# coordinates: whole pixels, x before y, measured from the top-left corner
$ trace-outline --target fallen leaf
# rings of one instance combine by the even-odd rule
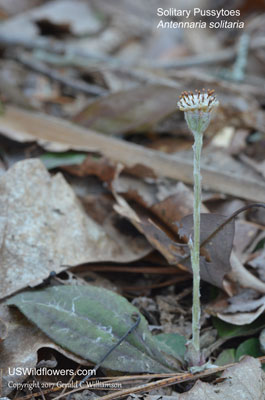
[[[80,177],[84,177],[90,175],[97,176],[101,181],[110,183],[114,179],[116,171],[116,165],[110,161],[105,157],[95,154],[87,154],[83,161],[80,163],[73,163],[73,165],[63,165],[63,169],[68,172],[72,174]]]
[[[260,296],[258,292],[249,289],[245,289],[238,294],[228,299],[228,305],[222,311],[216,314],[220,319],[226,322],[236,325],[241,325],[250,324],[258,318],[262,314],[265,309],[265,296]]]
[[[135,237],[132,244],[131,238],[120,233],[113,227],[109,227],[110,233],[88,216],[82,208],[73,191],[60,173],[51,177],[41,162],[36,159],[30,159],[16,164],[0,177],[0,211],[1,267],[0,297],[4,297],[22,288],[39,284],[44,279],[48,277],[51,271],[60,272],[67,267],[94,261],[124,261],[128,262],[140,258],[149,252],[150,248],[142,236]]]
[[[250,288],[256,290],[257,292],[265,294],[265,283],[254,275],[252,274],[245,268],[244,267],[242,263],[238,258],[236,254],[232,251],[230,261],[232,269],[231,274],[229,274],[229,276],[232,280],[233,282],[237,284],[239,283],[241,287],[246,288]]]
[[[231,270],[231,266],[229,262],[233,244],[234,232],[234,220],[232,220],[223,227],[201,250],[201,254],[205,255],[200,257],[200,273],[202,279],[218,287],[223,288],[223,280],[225,275]],[[227,220],[227,217],[215,214],[201,214],[201,243],[207,239],[219,226]],[[187,241],[190,236],[192,236],[193,228],[193,215],[187,215],[179,222],[179,235]],[[189,268],[191,270],[190,258],[185,263]]]
[[[265,305],[261,305],[255,312],[248,312],[246,313],[242,312],[235,314],[231,314],[217,313],[218,318],[222,320],[231,324],[237,325],[241,325],[250,324],[254,321],[263,313],[265,309]]]
[[[241,259],[243,253],[246,249],[253,241],[253,240],[258,232],[258,227],[254,224],[248,221],[242,220],[240,219],[235,221],[235,229],[234,248],[235,252]],[[230,215],[230,212],[229,214],[226,215]]]
[[[114,207],[115,211],[119,214],[126,218],[145,236],[152,246],[158,250],[167,260],[171,264],[176,264],[176,262],[185,257],[187,253],[186,252],[183,247],[178,245],[169,235],[150,219],[146,213],[142,212],[142,214],[135,212],[125,200],[125,199],[115,193],[115,196],[117,203]]]
[[[125,333],[133,324],[132,315],[139,311],[124,298],[111,291],[89,285],[85,286],[66,286],[50,287],[44,290],[21,293],[8,300],[8,305],[15,305],[47,335],[62,347],[97,364],[109,350]],[[103,367],[113,370],[131,372],[168,372],[179,367],[179,363],[175,358],[175,363],[170,362],[164,353],[172,353],[164,343],[159,342],[153,338],[148,329],[147,322],[142,315],[140,324],[134,332],[113,351],[102,364]]]
[[[141,131],[149,129],[166,116],[176,110],[176,89],[169,86],[157,85],[146,85],[146,86],[134,88],[109,95],[90,103],[85,109],[74,118],[74,122],[97,131],[108,134],[117,134],[140,130]]]
[[[265,281],[265,248],[264,248],[257,252],[257,253],[256,257],[249,261],[248,263],[252,268],[256,269],[260,278],[264,283]]]

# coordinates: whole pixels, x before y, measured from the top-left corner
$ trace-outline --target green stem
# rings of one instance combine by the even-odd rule
[[[200,359],[200,287],[200,218],[201,196],[201,184],[200,165],[201,151],[202,147],[203,137],[202,133],[196,132],[195,131],[194,136],[195,141],[193,146],[194,156],[194,201],[193,222],[194,230],[193,241],[190,240],[191,255],[191,259],[193,274],[193,296],[192,319],[192,340],[193,348],[196,354],[197,363]]]

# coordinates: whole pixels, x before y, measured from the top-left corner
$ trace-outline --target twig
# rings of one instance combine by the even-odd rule
[[[63,76],[55,70],[48,67],[44,64],[35,60],[31,56],[21,54],[16,57],[16,60],[28,68],[41,74],[46,76],[52,80],[56,81],[65,86],[69,87],[75,91],[84,93],[90,95],[98,95],[102,96],[108,93],[108,91],[98,86],[86,83],[86,82],[68,77]]]
[[[220,367],[208,369],[204,371],[197,374],[187,373],[182,375],[159,380],[159,381],[149,383],[126,389],[101,397],[102,400],[110,400],[119,399],[133,393],[138,393],[146,391],[149,391],[163,387],[169,386],[187,381],[194,380],[206,377],[216,373],[221,372],[230,367],[231,367],[237,364],[233,363]],[[261,363],[265,363],[265,356],[258,358]]]

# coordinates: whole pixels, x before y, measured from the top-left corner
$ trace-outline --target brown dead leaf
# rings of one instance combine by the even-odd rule
[[[15,368],[19,367],[32,368],[36,367],[37,361],[37,354],[38,350],[44,347],[48,347],[56,350],[68,358],[82,365],[88,365],[89,363],[81,358],[61,348],[61,347],[54,343],[35,326],[30,323],[22,314],[16,310],[9,307],[2,303],[0,306],[0,318],[4,320],[7,324],[9,333],[6,339],[1,344],[0,368],[2,371],[2,395],[8,395],[13,389],[12,387],[8,387],[8,382],[21,382],[25,380],[25,376],[10,375],[8,369],[9,367],[11,371]]]
[[[125,133],[130,131],[143,130],[149,129],[166,116],[176,110],[176,89],[169,86],[155,85],[134,88],[109,95],[90,104],[80,113],[74,119],[73,121],[91,129],[97,130],[102,133],[113,134]]]
[[[241,259],[243,253],[246,249],[253,241],[253,240],[258,232],[258,227],[254,224],[250,222],[243,220],[238,219],[240,220],[236,220],[235,225],[235,229],[234,248],[236,253]]]
[[[240,286],[244,288],[248,288],[256,290],[257,292],[265,294],[265,283],[247,270],[234,252],[232,250],[231,259],[230,257],[231,268],[232,266],[231,274],[229,274],[229,278],[237,285],[239,284]]]
[[[214,385],[201,381],[197,381],[192,389],[188,392],[184,393],[179,396],[179,400],[203,400],[207,399],[212,400],[237,400],[241,399],[248,400],[265,400],[265,376],[260,363],[257,359],[247,356],[239,363],[226,369],[222,374],[220,378],[221,382]]]
[[[106,230],[85,213],[71,188],[60,173],[52,178],[39,160],[30,159],[15,164],[7,173],[0,178],[0,207],[1,269],[0,296],[4,297],[29,285],[34,286],[40,283],[48,276],[51,271],[60,272],[67,267],[94,261],[130,261],[140,258],[149,252],[150,248],[143,237],[135,237],[133,243],[130,237],[120,234],[113,226],[109,234]]]
[[[252,289],[242,289],[238,294],[231,297],[223,296],[217,298],[214,302],[207,306],[207,312],[218,317],[220,319],[231,324],[242,326],[253,322],[264,312],[265,308],[265,297],[263,294],[262,296],[256,291]]]
[[[232,269],[229,261],[233,245],[234,231],[234,220],[232,220],[223,227],[201,250],[200,264],[201,278],[206,281],[223,289],[223,280],[225,275]],[[201,243],[205,240],[223,223],[227,220],[227,217],[215,214],[201,214]],[[181,220],[179,224],[180,227],[179,234],[187,242],[190,236],[192,236],[193,226],[193,215],[188,215]],[[189,268],[191,270],[190,258],[185,263]]]
[[[130,221],[147,239],[151,245],[163,254],[169,263],[175,264],[177,259],[183,258],[186,254],[185,250],[181,247],[173,240],[149,218],[144,213],[138,216],[139,210],[137,214],[122,197],[116,194],[115,196],[117,203],[114,207],[115,211]]]
[[[118,204],[115,208],[118,213],[129,219],[140,232],[144,234],[149,242],[172,264],[179,263],[179,266],[185,269],[185,266],[191,270],[189,261],[181,261],[189,255],[188,247],[178,246],[179,240],[179,228],[176,223],[180,221],[182,217],[192,212],[193,206],[193,192],[181,183],[175,185],[166,181],[162,181],[157,186],[125,175],[121,175],[112,182],[112,189],[125,197],[117,196]],[[206,258],[201,256],[202,270],[202,279],[224,289],[230,295],[235,293],[234,281],[238,283],[243,287],[251,288],[265,294],[265,284],[244,268],[234,251],[231,252],[233,244],[234,221],[230,221],[213,239],[214,249],[209,243],[201,252]],[[202,236],[202,241],[208,237],[223,222],[229,218],[209,213],[209,217],[202,215],[202,231],[206,230]],[[253,224],[246,222],[244,237],[240,237],[240,231],[238,230],[236,242],[237,248],[244,248],[255,234],[256,230]],[[137,202],[142,207],[130,206],[126,200]],[[191,233],[192,223],[192,216],[189,215],[189,230],[187,234]],[[207,262],[207,256],[215,260],[214,263]],[[208,212],[207,208],[202,205],[202,212]],[[224,281],[224,275],[228,275]],[[234,212],[234,203],[232,208]],[[205,222],[208,217],[209,221]]]
[[[62,169],[74,175],[81,177],[92,175],[97,176],[101,180],[105,182],[110,182],[114,179],[116,167],[113,163],[106,158],[99,155],[93,154],[88,154],[84,161],[81,164],[77,165],[66,166],[62,166]]]
[[[114,193],[118,204],[114,207],[117,212],[129,219],[140,232],[144,234],[147,239],[156,249],[162,253],[169,263],[174,264],[180,263],[185,266],[191,271],[188,246],[184,247],[180,239],[187,243],[189,237],[192,233],[193,225],[192,215],[185,215],[192,211],[193,193],[182,184],[174,186],[175,194],[167,195],[173,192],[166,190],[160,190],[160,197],[165,200],[154,202],[155,194],[152,194],[153,198],[150,201],[150,190],[149,193],[149,204],[155,203],[148,210],[137,207],[132,208],[122,197]],[[201,257],[201,275],[202,279],[223,289],[223,284],[224,276],[232,269],[229,260],[233,245],[234,229],[234,221],[231,221],[206,244],[202,250],[202,255],[207,257]],[[214,214],[201,214],[201,242],[207,239],[221,224],[227,220],[227,217],[221,216]],[[117,178],[114,185],[121,191],[123,190],[118,185],[119,180]],[[138,200],[134,192],[134,200]],[[128,188],[126,194],[131,193]],[[139,193],[136,192],[139,198]]]
[[[174,264],[178,261],[188,255],[183,246],[178,246],[178,228],[176,224],[181,218],[192,210],[193,194],[191,190],[181,183],[175,184],[160,183],[158,186],[145,183],[134,178],[121,176],[114,181],[112,187],[118,204],[114,207],[117,212],[126,218],[130,220],[139,231],[144,234],[147,239],[156,249],[162,253],[169,263]],[[124,198],[137,202],[140,206],[131,207]],[[117,192],[122,193],[125,198],[121,197]]]

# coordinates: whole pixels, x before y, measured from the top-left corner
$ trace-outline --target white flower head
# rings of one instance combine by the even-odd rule
[[[207,90],[206,93],[204,88],[202,91],[203,92],[195,90],[195,93],[191,92],[183,92],[179,98],[180,98],[177,104],[179,109],[185,113],[185,118],[189,127],[193,133],[198,132],[202,134],[208,126],[211,118],[211,114],[214,109],[218,107],[219,103],[214,94],[214,90]]]

